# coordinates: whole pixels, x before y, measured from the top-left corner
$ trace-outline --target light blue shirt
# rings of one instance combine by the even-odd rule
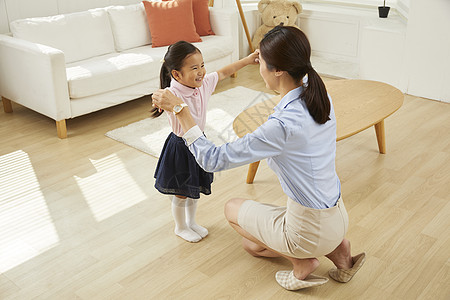
[[[321,209],[335,206],[340,196],[340,182],[335,169],[336,135],[336,121],[333,108],[331,104],[330,120],[321,125],[315,122],[308,111],[305,102],[299,98],[303,87],[299,87],[286,94],[274,109],[274,113],[270,115],[267,121],[253,132],[233,142],[217,146],[205,138],[199,127],[194,125],[183,137],[200,166],[208,172],[214,172],[241,166],[267,158],[268,165],[276,174],[286,195],[295,201],[306,207]]]

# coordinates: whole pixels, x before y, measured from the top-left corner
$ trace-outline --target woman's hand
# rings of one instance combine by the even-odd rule
[[[175,96],[172,92],[167,89],[160,89],[153,93],[152,98],[153,101],[152,106],[164,110],[168,112],[172,112],[175,105],[183,103],[183,101],[179,98]]]

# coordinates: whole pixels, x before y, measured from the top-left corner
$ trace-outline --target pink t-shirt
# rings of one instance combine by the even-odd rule
[[[217,72],[213,72],[205,75],[201,87],[195,88],[188,87],[181,84],[172,78],[170,86],[168,89],[175,95],[183,100],[187,104],[192,115],[195,121],[202,131],[204,131],[206,122],[206,111],[208,102],[218,82],[219,77]],[[167,113],[168,119],[173,131],[177,136],[181,137],[185,134],[175,115],[171,113]]]

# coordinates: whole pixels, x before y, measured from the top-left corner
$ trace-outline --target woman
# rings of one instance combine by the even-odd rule
[[[365,252],[352,258],[350,248],[350,243],[345,237],[348,227],[348,216],[340,194],[340,182],[335,170],[336,132],[336,122],[332,105],[323,82],[310,63],[310,45],[306,36],[298,28],[277,26],[264,37],[260,44],[259,57],[260,73],[268,88],[279,91],[282,98],[267,121],[252,133],[231,143],[217,147],[205,138],[193,119],[188,109],[184,109],[176,115],[185,133],[183,137],[200,166],[210,173],[236,167],[267,158],[268,163],[278,177],[284,191],[288,197],[286,207],[278,207],[244,199],[232,199],[225,204],[225,215],[230,224],[243,238],[243,246],[246,251],[255,256],[270,257],[284,257],[292,263],[293,271],[278,271],[275,278],[281,286],[289,290],[294,290],[324,284],[329,279],[311,274],[320,265],[317,257],[326,255],[337,267],[329,272],[330,277],[339,282],[348,282],[359,269],[365,261]],[[166,90],[160,90],[153,94],[154,105],[167,111],[173,111],[174,107],[178,108],[182,101]]]

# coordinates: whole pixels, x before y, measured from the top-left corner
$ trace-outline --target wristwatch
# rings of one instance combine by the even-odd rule
[[[178,104],[173,107],[173,114],[175,115],[181,112],[183,108],[189,106],[185,103],[180,103],[182,104]]]

